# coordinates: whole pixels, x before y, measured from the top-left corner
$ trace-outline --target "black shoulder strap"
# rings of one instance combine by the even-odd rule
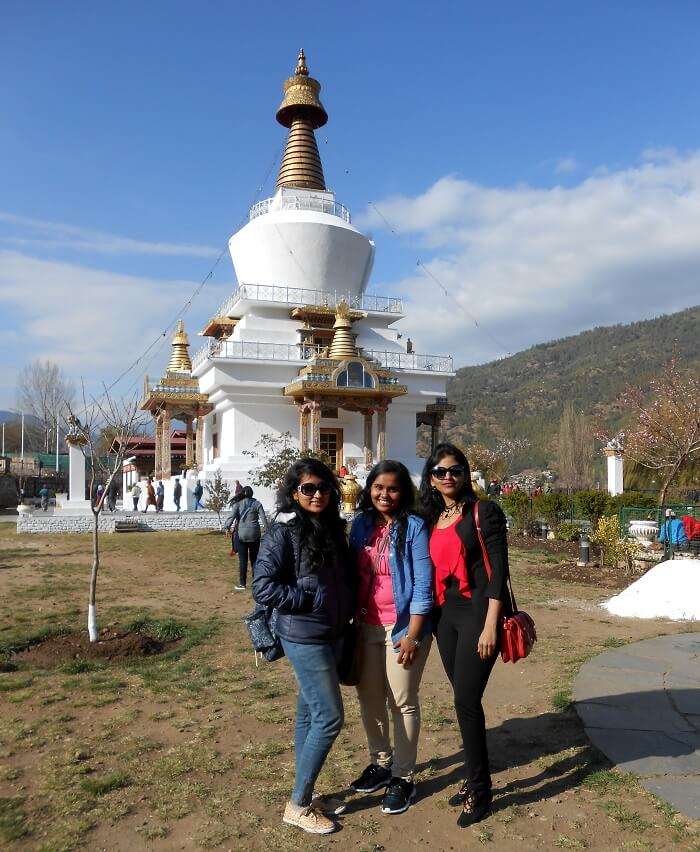
[[[473,516],[474,524],[476,529],[484,564],[489,581],[492,575],[492,568],[487,548],[483,536],[479,516],[479,502],[478,500],[473,503]],[[513,612],[518,612],[517,606],[512,587],[512,583],[510,577],[510,573],[507,574],[507,587],[509,592],[511,605]]]

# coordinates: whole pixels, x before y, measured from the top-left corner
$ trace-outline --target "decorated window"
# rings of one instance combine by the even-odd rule
[[[362,363],[358,361],[354,361],[348,363],[346,368],[339,373],[336,380],[337,387],[358,388],[373,388],[375,385],[373,376],[367,371]]]

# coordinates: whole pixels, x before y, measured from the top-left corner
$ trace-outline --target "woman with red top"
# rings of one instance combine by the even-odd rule
[[[436,638],[443,665],[453,688],[455,707],[464,748],[464,779],[458,793],[449,800],[452,805],[462,804],[458,825],[465,827],[481,820],[490,813],[492,797],[482,697],[497,655],[501,617],[510,607],[507,589],[508,561],[505,517],[498,504],[488,500],[479,502],[479,521],[491,564],[491,577],[486,571],[473,515],[477,498],[473,489],[468,462],[461,449],[443,442],[434,449],[424,468],[420,491],[422,508],[431,530],[430,553],[435,569],[434,578],[437,629]]]
[[[360,626],[360,679],[357,689],[363,723],[367,737],[370,763],[351,785],[353,791],[367,793],[385,789],[380,810],[386,814],[401,814],[409,808],[417,793],[413,779],[416,762],[420,724],[419,686],[431,643],[430,616],[433,607],[432,588],[432,569],[428,549],[428,533],[425,521],[413,512],[415,490],[408,470],[401,462],[386,460],[376,465],[368,476],[350,536],[350,543],[357,566],[359,580],[357,621]],[[391,744],[389,709],[393,723],[393,749]]]

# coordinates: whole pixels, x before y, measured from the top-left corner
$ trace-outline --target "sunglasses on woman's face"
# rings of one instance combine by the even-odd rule
[[[453,478],[463,477],[465,473],[465,469],[463,465],[456,464],[447,468],[440,466],[433,468],[431,472],[434,477],[439,480],[442,480],[446,478],[448,474]]]
[[[306,497],[313,497],[316,493],[320,493],[322,495],[328,495],[332,490],[332,485],[324,481],[317,483],[312,483],[308,482],[301,485],[297,486],[297,491]]]

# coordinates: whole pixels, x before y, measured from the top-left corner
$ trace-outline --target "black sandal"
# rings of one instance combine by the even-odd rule
[[[490,815],[492,806],[492,796],[490,791],[477,791],[469,787],[462,800],[462,810],[457,821],[458,826],[463,828],[475,824]]]
[[[458,791],[449,798],[448,802],[450,806],[455,807],[463,805],[465,797],[470,789],[469,782],[465,779],[462,783]]]

